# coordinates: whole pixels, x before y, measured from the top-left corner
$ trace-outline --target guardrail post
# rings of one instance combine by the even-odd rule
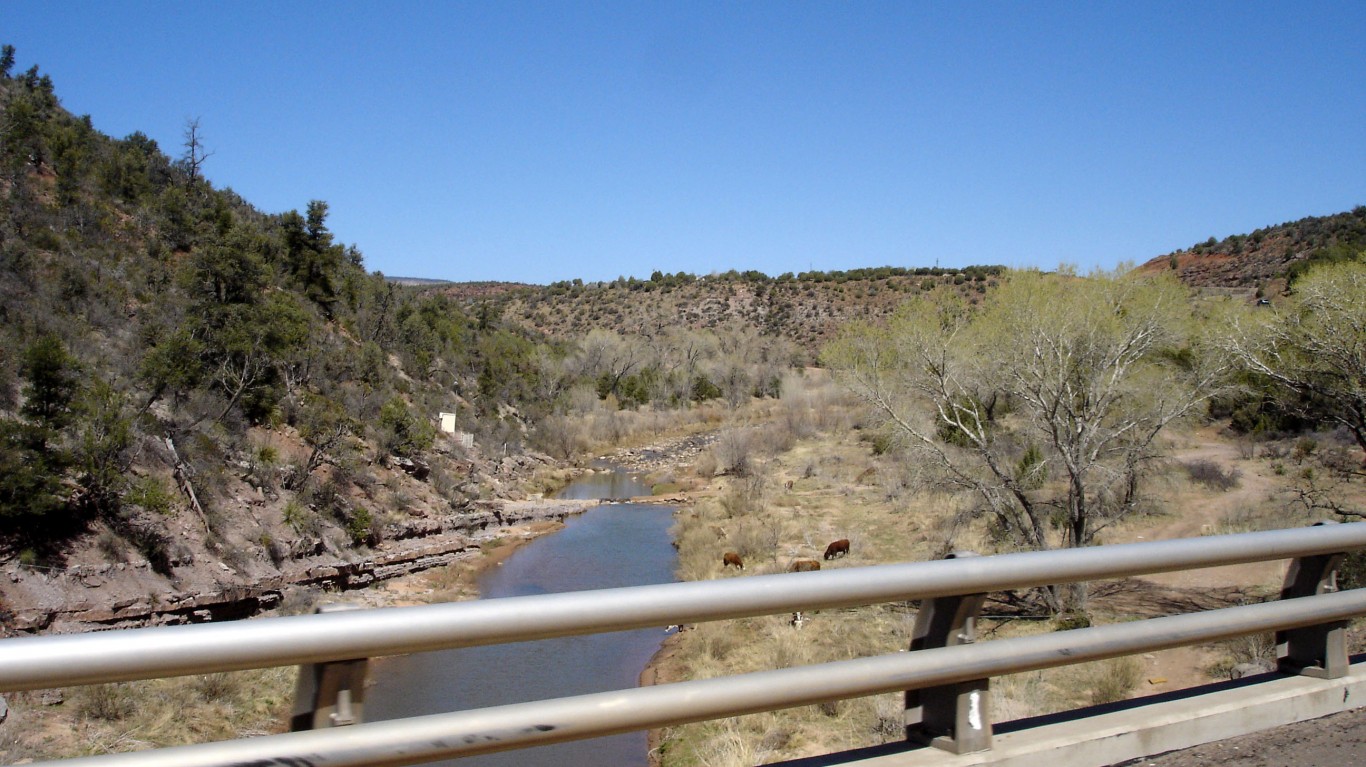
[[[992,741],[989,678],[909,691],[905,695],[907,739],[959,754],[990,750]],[[923,602],[917,615],[910,646],[911,651],[972,643],[975,639],[975,622],[987,595],[983,593],[935,598]],[[947,554],[946,559],[974,557],[973,551]]]
[[[319,729],[355,724],[362,721],[363,699],[369,659],[356,659],[300,665],[291,724],[291,731]],[[359,609],[359,605],[339,603],[323,605],[317,608],[316,613],[325,613]]]
[[[1346,639],[1347,621],[1338,621],[1276,632],[1278,670],[1283,673],[1330,679],[1347,675],[1349,664]],[[1280,599],[1288,599],[1337,592],[1337,570],[1345,553],[1334,553],[1294,558],[1288,569]],[[1331,521],[1315,523],[1315,526],[1337,524]]]

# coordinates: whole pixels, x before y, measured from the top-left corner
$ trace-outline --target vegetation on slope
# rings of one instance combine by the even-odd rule
[[[470,307],[490,307],[512,322],[556,338],[572,338],[600,328],[623,334],[657,335],[667,329],[683,327],[699,332],[734,333],[785,339],[794,344],[808,363],[844,322],[887,317],[899,303],[937,291],[953,291],[974,304],[996,286],[1005,269],[999,266],[973,266],[962,269],[931,267],[912,268],[886,267],[830,272],[786,273],[774,278],[753,270],[699,276],[682,272],[671,274],[656,272],[648,279],[622,277],[610,282],[563,281],[547,286],[454,286],[445,289],[446,294],[459,297]]]
[[[1297,277],[1314,264],[1333,261],[1350,260],[1366,248],[1366,206],[1357,206],[1351,211],[1325,216],[1309,217],[1219,239],[1214,237],[1185,249],[1152,259],[1140,267],[1140,271],[1149,272],[1172,271],[1186,284],[1199,288],[1244,289],[1255,292],[1257,298],[1279,296]]]
[[[239,574],[260,573],[308,551],[369,546],[426,514],[459,515],[471,500],[507,490],[479,480],[483,446],[500,458],[542,445],[566,456],[588,442],[563,430],[566,414],[653,404],[668,407],[765,393],[792,356],[780,341],[713,334],[640,340],[599,333],[552,341],[485,308],[472,314],[438,290],[405,287],[365,270],[359,249],[339,243],[327,226],[328,205],[318,200],[280,214],[262,212],[228,189],[215,189],[203,176],[211,156],[197,121],[187,122],[180,154],[173,157],[142,133],[114,140],[62,108],[52,81],[36,67],[14,75],[14,50],[6,47],[0,82],[0,558],[60,570],[71,552],[103,543],[108,559],[139,558],[169,578],[193,558],[226,559]],[[437,412],[456,412],[458,429],[474,436],[473,452],[436,434]],[[181,551],[186,530],[203,529],[202,551]]]

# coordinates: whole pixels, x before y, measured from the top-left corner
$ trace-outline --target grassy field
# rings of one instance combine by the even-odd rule
[[[692,468],[712,489],[678,517],[675,532],[683,580],[731,578],[787,571],[795,559],[820,559],[828,542],[847,537],[851,543],[849,556],[820,562],[825,569],[935,559],[953,548],[998,554],[997,546],[980,526],[955,522],[963,500],[935,489],[934,481],[893,453],[881,453],[879,434],[833,387],[809,379],[788,398],[753,416],[752,425],[729,429]],[[1102,544],[1298,526],[1317,520],[1321,514],[1306,508],[1297,489],[1312,461],[1307,453],[1295,464],[1291,445],[1240,443],[1208,424],[1177,433],[1169,446],[1170,457],[1150,479],[1144,512],[1104,532]],[[812,613],[799,629],[784,615],[696,625],[674,636],[659,675],[662,681],[701,678],[895,652],[908,648],[915,615],[914,604],[899,603]],[[901,695],[892,694],[669,728],[656,734],[654,757],[665,767],[749,765],[871,745],[903,738]],[[1274,657],[1268,637],[1253,638],[997,678],[992,681],[993,719],[1003,721],[1200,684],[1226,675],[1233,664]],[[1263,600],[1277,594],[1285,563],[1268,563],[1091,584],[1087,620],[1099,624]],[[989,601],[978,629],[985,640],[1072,628],[1068,621],[1020,613],[1016,605]],[[745,570],[724,566],[722,556],[727,551],[742,555]]]

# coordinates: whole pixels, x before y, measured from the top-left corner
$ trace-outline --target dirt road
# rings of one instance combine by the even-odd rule
[[[1132,767],[1355,767],[1366,764],[1366,708],[1294,724],[1254,734],[1126,763]]]

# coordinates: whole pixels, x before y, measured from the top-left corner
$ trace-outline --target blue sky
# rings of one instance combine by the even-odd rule
[[[890,265],[1103,266],[1142,261],[1199,241],[1366,203],[1366,3],[964,2],[639,2],[432,2],[408,3],[31,2],[0,7],[0,41],[17,46],[17,71],[36,64],[53,78],[64,105],[116,138],[140,130],[177,155],[186,118],[197,117],[210,151],[205,174],[267,211],[302,210],[311,198],[329,202],[332,232],[364,253],[367,267],[391,275],[529,282],[756,269],[770,274]]]

